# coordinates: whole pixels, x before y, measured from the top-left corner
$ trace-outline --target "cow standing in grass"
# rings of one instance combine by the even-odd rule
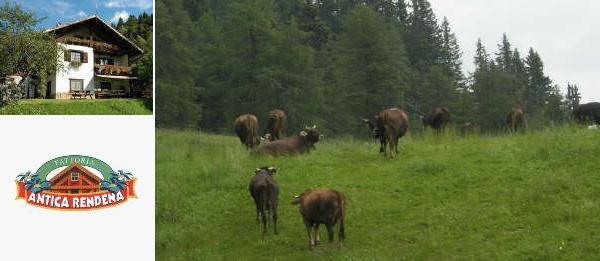
[[[480,132],[480,125],[474,122],[470,121],[461,125],[459,129],[460,134],[464,136],[464,135],[468,135],[477,134]]]
[[[578,123],[582,124],[587,122],[591,123],[600,124],[600,103],[596,102],[590,102],[592,103],[582,104],[577,106],[572,112],[572,116]]]
[[[278,109],[268,112],[268,121],[267,128],[265,131],[264,136],[271,141],[282,139],[284,134],[284,131],[286,127],[286,115],[284,111]]]
[[[341,245],[345,237],[344,226],[344,221],[346,206],[345,198],[342,193],[331,189],[315,189],[311,190],[307,190],[291,202],[294,205],[300,205],[300,211],[307,231],[309,246],[310,249],[320,241],[319,225],[323,223],[326,227],[328,232],[329,242],[332,242],[334,238],[333,226],[339,223],[338,239]],[[314,237],[312,232],[314,228]]]
[[[395,158],[398,151],[398,140],[405,135],[408,129],[408,118],[405,112],[397,108],[391,108],[382,111],[375,117],[375,121],[377,130],[376,132],[380,139],[380,153],[385,153],[383,154],[387,156],[386,147],[389,142],[390,158]]]
[[[445,107],[436,107],[429,113],[422,118],[423,128],[430,127],[436,131],[436,132],[440,132],[444,128],[450,123],[451,117],[449,110]]]
[[[260,143],[260,139],[258,134],[259,128],[258,121],[255,115],[248,114],[243,114],[235,119],[234,124],[235,131],[241,142],[244,145],[249,149],[255,148]]]
[[[527,123],[526,122],[525,116],[523,110],[519,107],[515,107],[508,113],[506,121],[506,125],[509,132],[525,131]]]
[[[310,150],[315,148],[314,144],[318,142],[322,137],[317,130],[315,125],[314,127],[306,127],[298,134],[294,136],[284,139],[276,140],[262,145],[257,148],[257,153],[262,154],[268,154],[273,156],[288,155],[292,155],[304,153],[309,152]]]
[[[274,234],[278,234],[277,227],[277,203],[279,188],[273,177],[277,170],[273,167],[256,168],[255,175],[251,180],[249,184],[249,191],[255,202],[256,208],[256,222],[259,223],[259,218],[262,218],[263,228],[263,238],[266,234],[267,219],[268,219],[266,212],[270,212],[272,216]]]

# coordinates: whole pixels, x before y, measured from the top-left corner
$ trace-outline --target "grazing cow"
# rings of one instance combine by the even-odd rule
[[[242,144],[244,144],[248,149],[255,148],[260,142],[258,134],[259,127],[257,118],[253,115],[249,114],[243,114],[235,119],[234,124],[235,131],[239,138]]]
[[[291,155],[305,153],[315,148],[314,144],[318,142],[322,137],[317,130],[315,125],[314,127],[306,127],[297,135],[283,139],[273,141],[262,145],[257,148],[257,153],[262,154],[269,154],[273,156],[286,155]]]
[[[268,113],[268,121],[267,128],[265,131],[264,135],[266,138],[269,134],[269,140],[272,141],[282,139],[284,130],[286,127],[286,115],[284,111],[277,109]]]
[[[367,127],[371,130],[371,134],[373,138],[378,139],[380,138],[380,132],[373,121],[368,119],[362,118],[361,117],[362,125],[363,127]]]
[[[446,127],[446,125],[450,122],[451,118],[448,108],[444,107],[436,107],[430,112],[422,118],[423,127],[424,129],[429,126],[430,127],[438,132],[442,129]]]
[[[346,206],[345,198],[342,193],[331,189],[315,189],[311,190],[307,190],[291,202],[294,205],[300,205],[300,210],[307,232],[310,249],[320,241],[319,229],[319,225],[323,223],[326,227],[328,232],[329,241],[332,242],[334,234],[333,230],[333,226],[339,223],[338,239],[341,244],[345,237],[344,230],[344,221]],[[311,228],[314,229],[314,237],[311,233]]]
[[[510,132],[523,131],[526,129],[526,125],[527,125],[525,116],[521,107],[515,107],[508,113],[506,121],[506,125],[509,131]]]
[[[572,112],[572,117],[580,124],[588,122],[598,124],[600,124],[600,103],[596,102],[592,102],[590,103],[578,105]]]
[[[480,128],[479,124],[470,121],[461,125],[459,129],[460,134],[464,136],[465,135],[467,135],[476,134],[480,132]]]
[[[376,132],[380,139],[380,153],[384,153],[384,155],[387,155],[386,148],[388,142],[389,144],[390,156],[393,160],[398,152],[397,144],[398,146],[398,139],[405,135],[408,129],[408,118],[405,112],[397,108],[391,108],[382,111],[377,115],[375,117],[377,132]]]
[[[266,234],[267,216],[265,212],[270,212],[272,216],[274,234],[278,234],[277,227],[277,201],[279,190],[279,188],[273,177],[277,170],[273,167],[264,167],[260,168],[256,168],[255,175],[250,181],[249,186],[249,191],[255,202],[256,208],[256,222],[259,223],[259,216],[262,220],[263,226],[263,238]]]

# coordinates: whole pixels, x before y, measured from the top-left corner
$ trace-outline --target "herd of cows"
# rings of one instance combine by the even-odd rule
[[[322,137],[314,126],[307,126],[297,134],[290,137],[284,138],[284,132],[286,125],[286,113],[280,110],[274,110],[268,113],[267,129],[259,137],[259,124],[256,116],[249,114],[245,114],[236,118],[234,122],[235,131],[241,142],[245,146],[255,154],[264,154],[273,156],[302,154],[315,149],[315,145]],[[319,224],[326,225],[330,242],[334,240],[333,226],[338,225],[339,229],[338,236],[340,245],[344,238],[344,219],[346,208],[344,194],[332,189],[310,189],[299,195],[292,203],[299,206],[308,236],[309,248],[313,247],[320,241],[319,230]],[[405,135],[409,127],[407,113],[397,108],[389,108],[380,112],[372,119],[361,119],[364,126],[369,127],[374,137],[378,138],[380,142],[380,152],[387,156],[389,151],[390,158],[395,158],[398,151],[398,140]],[[249,191],[256,204],[256,222],[262,220],[264,237],[267,229],[267,211],[272,216],[273,230],[277,235],[277,203],[279,187],[275,181],[274,176],[277,171],[275,167],[262,167],[256,169],[254,177],[250,180]],[[572,118],[580,123],[590,122],[596,124],[600,124],[600,103],[594,102],[577,106],[572,113]],[[422,117],[423,126],[439,131],[446,127],[450,121],[450,111],[444,107],[438,107]],[[521,131],[527,128],[527,122],[523,110],[519,107],[515,107],[508,113],[505,124],[507,129],[512,132]],[[468,122],[460,126],[459,131],[463,134],[476,132],[480,129],[478,123]]]

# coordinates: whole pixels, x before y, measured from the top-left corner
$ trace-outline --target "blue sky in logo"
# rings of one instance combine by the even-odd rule
[[[117,22],[119,17],[126,19],[129,15],[138,15],[144,12],[148,13],[152,13],[153,7],[153,0],[8,0],[12,4],[17,3],[26,10],[33,12],[39,18],[46,18],[38,25],[39,29],[44,29],[52,27],[59,23],[67,23],[85,17],[96,15],[100,17],[108,23]]]

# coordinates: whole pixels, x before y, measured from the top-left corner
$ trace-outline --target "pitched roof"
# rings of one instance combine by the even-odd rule
[[[110,25],[105,22],[100,18],[95,15],[89,17],[83,18],[69,23],[63,24],[59,24],[52,28],[47,29],[43,32],[50,33],[56,33],[69,27],[83,23],[88,22],[96,22],[110,30],[113,33],[130,45],[133,49],[143,54],[143,50],[130,40]]]
[[[74,168],[80,171],[87,176],[88,176],[98,183],[103,181],[103,180],[88,170],[83,166],[77,162],[73,162],[66,168],[49,180],[52,184],[66,174],[70,172]]]

